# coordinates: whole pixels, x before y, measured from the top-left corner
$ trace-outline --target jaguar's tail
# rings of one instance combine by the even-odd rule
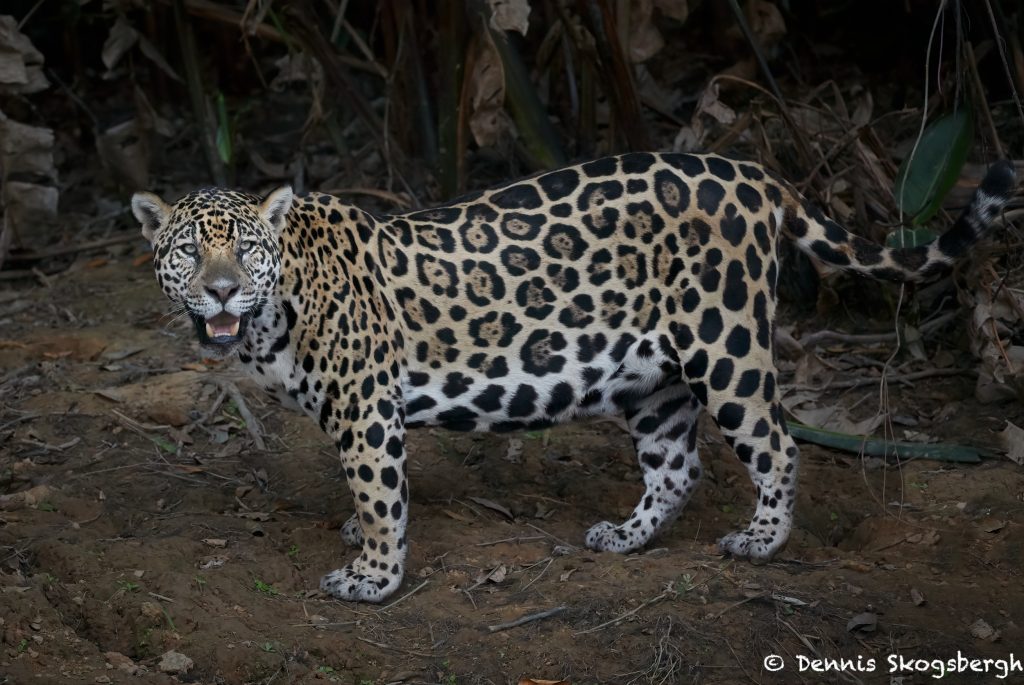
[[[926,245],[906,248],[889,248],[853,235],[827,217],[816,207],[794,194],[785,200],[782,229],[806,253],[833,268],[856,272],[878,279],[902,282],[916,282],[929,280],[950,270],[955,261],[986,233],[994,220],[1013,195],[1016,184],[1016,176],[1012,162],[1002,160],[993,164],[965,208],[951,227],[936,240]]]

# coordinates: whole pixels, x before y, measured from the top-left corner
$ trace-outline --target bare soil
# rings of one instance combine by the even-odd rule
[[[968,467],[921,460],[897,466],[804,444],[796,529],[782,556],[764,567],[722,558],[714,540],[745,523],[753,505],[750,480],[715,432],[708,429],[701,448],[708,478],[679,521],[646,552],[622,557],[582,549],[582,533],[598,520],[625,518],[643,490],[628,438],[612,420],[508,437],[423,430],[411,433],[411,552],[406,580],[394,599],[382,607],[342,603],[319,595],[318,578],[355,553],[343,547],[337,529],[353,510],[335,454],[312,422],[268,403],[229,366],[201,363],[187,322],[170,322],[140,243],[131,243],[98,260],[83,257],[70,269],[0,302],[0,683],[45,683],[517,683],[521,677],[587,683],[926,683],[936,671],[890,679],[888,654],[917,659],[1023,656],[1024,470],[1003,458]],[[918,418],[917,432],[966,443],[987,443],[1007,419],[1023,424],[1020,404],[980,407],[972,398],[973,380],[968,374],[890,390],[893,410]],[[221,400],[223,379],[233,379],[264,430],[266,449],[258,449],[230,395]],[[874,412],[878,387],[869,386],[822,399]],[[798,656],[852,659],[847,673],[798,671]],[[188,672],[162,673],[161,656],[172,649],[194,662]],[[561,613],[493,633],[488,627],[560,607]],[[951,674],[945,682],[1000,682],[991,674]],[[763,662],[771,654],[783,656],[785,669],[769,673]],[[974,363],[964,354],[955,362],[969,369]],[[12,314],[10,302],[30,303]]]

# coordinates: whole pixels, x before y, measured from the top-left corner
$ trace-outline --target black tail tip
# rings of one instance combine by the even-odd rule
[[[1005,199],[1012,195],[1016,187],[1016,174],[1014,165],[1012,161],[1003,159],[996,162],[991,166],[978,188],[988,195]]]

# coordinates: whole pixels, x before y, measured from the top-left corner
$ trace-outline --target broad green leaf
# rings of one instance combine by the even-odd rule
[[[862,453],[868,456],[889,458],[896,457],[903,459],[925,459],[939,461],[962,463],[980,463],[983,457],[992,456],[989,452],[982,448],[940,443],[914,443],[851,435],[816,428],[788,420],[787,426],[794,439],[804,441],[853,453]]]
[[[888,234],[885,241],[887,247],[900,248],[910,248],[925,245],[935,240],[939,236],[936,232],[926,228],[920,227],[918,228],[903,228],[897,229]]]
[[[919,226],[932,217],[939,208],[943,199],[958,178],[970,147],[973,135],[973,123],[969,108],[963,107],[957,111],[940,118],[926,128],[912,159],[908,157],[901,166],[894,189],[896,200],[913,225]]]
[[[231,122],[228,116],[227,111],[226,102],[223,93],[218,92],[216,99],[217,129],[216,132],[216,144],[219,156],[224,163],[228,165],[232,163],[233,150],[232,149]]]

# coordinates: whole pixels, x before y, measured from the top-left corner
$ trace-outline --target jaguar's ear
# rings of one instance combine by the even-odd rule
[[[142,226],[142,234],[152,245],[156,234],[166,222],[169,216],[171,209],[162,199],[153,193],[145,192],[137,192],[132,196],[131,205],[133,213]]]
[[[260,206],[260,212],[262,216],[273,228],[279,235],[285,226],[287,214],[291,208],[293,199],[293,192],[291,186],[282,186],[269,194],[262,202]]]

